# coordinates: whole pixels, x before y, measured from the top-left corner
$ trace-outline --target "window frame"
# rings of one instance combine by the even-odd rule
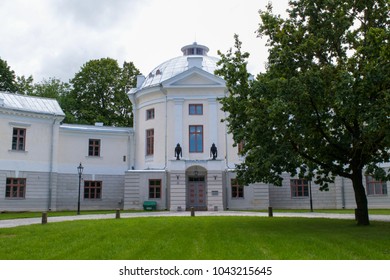
[[[11,149],[14,151],[25,151],[26,149],[26,138],[27,130],[26,128],[14,127],[13,126],[12,138]],[[22,132],[23,130],[23,133],[19,133]]]
[[[146,156],[153,156],[154,154],[154,129],[147,129],[145,133],[145,150]]]
[[[199,115],[197,116],[203,115],[203,104],[199,103],[193,103],[189,104],[189,115]]]
[[[101,151],[101,139],[92,139],[92,138],[88,140],[88,156],[93,157],[100,157]],[[91,142],[92,140],[92,144]],[[97,151],[97,155],[96,153]]]
[[[5,198],[8,199],[25,199],[26,193],[26,178],[21,178],[7,177],[6,179]],[[12,188],[16,188],[16,196],[13,195],[15,192]],[[16,183],[12,182],[16,179]]]
[[[155,118],[155,109],[153,108],[149,108],[151,109],[147,109],[146,112],[146,120],[156,119]]]
[[[148,198],[151,199],[161,199],[162,195],[162,180],[160,179],[149,179],[148,184]]]
[[[388,195],[387,185],[387,181],[377,180],[373,177],[375,176],[370,175],[365,175],[366,179],[366,188],[367,196],[384,196]],[[377,187],[381,188],[379,189],[381,190],[377,192]],[[376,185],[379,184],[379,186]]]
[[[192,153],[203,153],[204,151],[204,129],[203,125],[189,125],[189,152]],[[191,145],[192,141],[192,137],[191,137],[192,135],[194,137],[193,142],[194,140],[194,145]],[[197,128],[201,128],[201,132],[199,133]],[[195,130],[193,133],[190,128],[194,128]],[[197,149],[199,148],[199,144],[202,144],[201,145],[201,149]]]
[[[237,152],[239,156],[242,156],[244,149],[245,145],[245,141],[243,140],[241,140],[237,145]]]
[[[244,186],[239,184],[237,179],[236,178],[232,178],[231,181],[231,198],[234,199],[244,199]]]
[[[291,197],[294,198],[309,198],[309,180],[305,179],[290,179],[290,185]]]
[[[102,189],[103,185],[102,181],[90,180],[84,180],[84,187],[83,198],[87,200],[93,200],[102,199]]]

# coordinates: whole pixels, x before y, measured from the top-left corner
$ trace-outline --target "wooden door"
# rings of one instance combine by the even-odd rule
[[[206,190],[205,177],[201,176],[199,177],[189,177],[188,179],[187,196],[187,209],[190,210],[192,206],[196,210],[207,210],[206,201],[207,195]]]

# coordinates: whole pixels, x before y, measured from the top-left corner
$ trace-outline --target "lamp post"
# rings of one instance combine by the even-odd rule
[[[313,207],[312,192],[311,185],[311,181],[307,182],[309,183],[309,189],[310,203],[310,211],[313,212]]]
[[[84,167],[83,167],[81,163],[80,164],[77,168],[79,176],[79,180],[78,195],[78,200],[77,215],[80,215],[80,197],[81,181],[81,176],[83,172]]]

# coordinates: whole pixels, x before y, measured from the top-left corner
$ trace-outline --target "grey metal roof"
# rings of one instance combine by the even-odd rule
[[[217,63],[219,59],[215,57],[209,56],[202,56],[193,55],[189,56],[181,56],[173,58],[161,64],[152,70],[149,75],[145,77],[145,81],[143,83],[141,87],[142,88],[148,87],[160,84],[160,83],[169,79],[187,70],[188,70],[188,57],[199,57],[203,58],[202,65],[202,69],[214,75],[214,72],[217,68]]]
[[[203,45],[200,45],[195,42],[190,45],[187,45],[181,48],[183,56],[176,57],[164,62],[155,68],[148,74],[140,87],[131,91],[134,93],[140,89],[153,86],[158,85],[162,82],[167,80],[177,75],[186,71],[191,67],[195,66],[214,75],[214,72],[217,68],[217,63],[219,60],[219,58],[207,56],[209,48]],[[196,61],[200,64],[193,65],[192,61]]]
[[[148,76],[146,76],[141,88],[149,87],[152,86],[157,85],[164,81],[169,79],[187,70],[188,70],[188,57],[198,57],[202,58],[202,70],[206,71],[213,74],[217,67],[216,65],[219,59],[215,57],[205,56],[192,55],[190,56],[182,56],[171,59],[161,64],[155,68],[150,72]]]
[[[0,92],[0,108],[4,108],[13,110],[24,111],[34,113],[48,114],[60,116],[65,116],[65,115],[58,103],[57,100],[53,99],[37,97],[4,92]]]
[[[105,126],[101,124],[99,126],[98,124],[92,125],[69,124],[68,124],[61,124],[60,129],[63,131],[82,133],[103,133],[122,134],[126,134],[133,133],[134,129],[130,127],[121,127]]]

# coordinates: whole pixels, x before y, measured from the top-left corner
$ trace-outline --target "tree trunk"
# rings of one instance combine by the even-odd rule
[[[363,178],[362,174],[362,170],[357,170],[353,172],[352,179],[355,196],[355,198],[357,206],[356,213],[355,211],[357,221],[357,225],[369,225],[368,204],[366,193],[362,182]]]

